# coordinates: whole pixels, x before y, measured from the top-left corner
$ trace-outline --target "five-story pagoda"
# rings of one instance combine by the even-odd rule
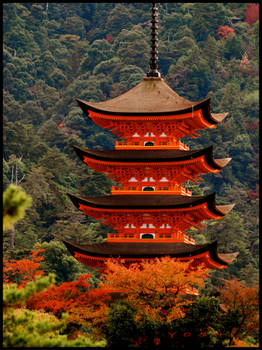
[[[191,152],[179,139],[185,136],[198,137],[196,130],[213,128],[225,118],[227,113],[215,114],[210,112],[210,98],[195,102],[182,98],[167,85],[158,71],[157,56],[157,7],[153,2],[152,11],[151,54],[150,69],[145,78],[136,86],[118,97],[102,102],[88,102],[76,99],[86,116],[99,126],[110,131],[121,139],[111,151],[91,150],[73,146],[82,161],[95,170],[102,173],[118,182],[119,186],[113,186],[111,196],[85,197],[69,194],[70,198],[76,207],[87,215],[103,222],[117,231],[113,234],[108,234],[107,242],[97,244],[77,245],[71,242],[63,241],[71,254],[82,263],[92,266],[102,266],[106,260],[112,257],[119,257],[130,263],[164,256],[168,256],[183,260],[191,260],[193,265],[203,263],[209,268],[225,268],[238,254],[218,254],[216,241],[208,244],[197,244],[185,232],[192,227],[200,229],[204,226],[202,221],[214,219],[222,219],[235,205],[216,205],[214,193],[204,196],[192,196],[191,192],[181,185],[189,180],[198,183],[201,178],[197,175],[214,172],[219,172],[231,159],[214,159],[212,146]]]

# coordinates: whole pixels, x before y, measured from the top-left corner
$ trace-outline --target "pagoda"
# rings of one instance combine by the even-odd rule
[[[75,151],[82,161],[96,171],[104,174],[117,182],[118,186],[112,186],[112,194],[108,196],[90,197],[68,194],[77,209],[113,228],[115,233],[108,234],[107,241],[97,244],[78,245],[67,241],[63,241],[71,254],[82,263],[93,267],[104,266],[105,261],[113,257],[124,259],[126,263],[138,262],[144,259],[153,259],[157,257],[169,256],[182,260],[190,260],[193,267],[202,263],[209,268],[225,268],[238,254],[221,254],[217,252],[217,241],[206,244],[196,244],[195,240],[188,236],[187,230],[194,227],[200,230],[205,226],[202,221],[213,220],[221,220],[235,205],[216,205],[215,192],[204,196],[195,196],[182,185],[189,180],[197,183],[202,180],[199,175],[209,173],[218,173],[231,159],[214,159],[212,146],[202,149],[191,151],[180,139],[187,135],[196,138],[200,135],[195,131],[208,128],[213,129],[226,118],[227,113],[214,114],[210,112],[210,98],[193,102],[181,97],[168,86],[158,71],[157,54],[158,15],[156,4],[152,4],[151,54],[150,69],[146,76],[139,84],[120,96],[101,102],[89,102],[75,98],[86,116],[99,126],[110,131],[121,140],[116,142],[114,150],[91,150],[74,146]]]

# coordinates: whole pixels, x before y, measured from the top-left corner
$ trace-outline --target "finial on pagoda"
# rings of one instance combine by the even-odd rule
[[[158,53],[157,49],[158,45],[158,30],[157,32],[158,26],[158,8],[156,7],[156,3],[152,3],[151,14],[152,14],[152,18],[151,23],[152,23],[151,30],[151,43],[152,41],[151,48],[150,71],[147,73],[147,77],[161,77],[161,74],[157,71],[158,66],[158,62],[157,64],[158,58],[157,53]]]

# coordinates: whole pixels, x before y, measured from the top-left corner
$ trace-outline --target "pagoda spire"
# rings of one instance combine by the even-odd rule
[[[152,3],[151,14],[152,14],[152,18],[151,23],[152,23],[151,30],[151,43],[152,41],[151,48],[150,71],[147,73],[147,77],[161,77],[160,71],[159,73],[157,69],[158,67],[158,55],[157,57],[158,51],[157,49],[158,45],[158,30],[157,32],[158,26],[158,8],[156,7],[156,3]]]

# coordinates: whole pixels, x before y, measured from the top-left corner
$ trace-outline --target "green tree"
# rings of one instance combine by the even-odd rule
[[[186,312],[185,318],[179,320],[173,325],[175,333],[175,345],[178,346],[184,345],[186,347],[191,347],[197,344],[201,348],[221,348],[225,345],[228,344],[231,339],[231,331],[236,326],[239,319],[236,315],[225,315],[220,308],[219,299],[212,297],[198,297],[193,304],[191,304]]]
[[[64,33],[76,35],[80,36],[82,38],[85,34],[85,27],[81,17],[77,16],[73,16],[71,17],[67,17],[64,22],[63,25]]]
[[[87,60],[88,58],[88,63],[85,67],[85,73],[87,69],[92,72],[93,68],[98,64],[101,62],[108,60],[114,57],[114,53],[112,49],[112,46],[105,40],[104,40],[98,39],[100,40],[95,40],[90,46],[88,50],[88,55]],[[85,56],[83,60],[86,60]],[[83,63],[81,63],[83,69]]]
[[[49,273],[51,272],[55,274],[56,278],[56,283],[61,283],[76,280],[82,273],[87,273],[91,269],[78,262],[73,256],[69,255],[67,249],[63,243],[56,240],[54,240],[48,243],[47,242],[43,243],[41,247],[45,250],[43,254],[44,258],[43,264],[44,271]]]
[[[228,38],[224,40],[224,44],[222,48],[222,53],[223,51],[224,57],[228,60],[229,60],[233,58],[240,59],[244,53],[244,49],[242,46],[242,42],[240,38],[238,36],[234,35],[229,35],[229,37]]]
[[[107,339],[109,348],[114,346],[121,347],[125,347],[125,348],[129,346],[131,342],[131,338],[136,339],[137,333],[137,323],[135,319],[136,310],[130,305],[127,302],[124,301],[113,304],[111,307],[108,315],[107,322],[105,329],[106,339]]]
[[[148,67],[149,63],[150,49],[148,37],[145,32],[145,30],[141,28],[141,26],[137,25],[132,27],[133,28],[127,31],[126,26],[118,35],[115,41],[113,46],[116,51],[117,56],[123,61],[125,61],[125,65],[134,65],[140,68],[144,71],[150,67]]]
[[[15,223],[24,217],[26,209],[31,206],[32,201],[31,197],[26,194],[22,188],[11,183],[5,191],[3,195],[3,225],[5,231],[13,229]]]
[[[194,33],[196,40],[202,42],[206,41],[208,35],[215,36],[219,25],[229,25],[230,23],[229,17],[229,13],[226,7],[221,3],[195,3],[192,9],[192,20],[190,24],[190,27]]]
[[[128,29],[130,28],[132,24],[130,11],[128,9],[124,4],[118,3],[117,3],[113,9],[109,12],[106,23],[105,27],[107,31],[109,31],[112,35],[114,38],[122,29],[126,28]]]
[[[205,43],[205,45],[203,49],[203,53],[208,60],[209,64],[214,65],[216,60],[219,58],[220,50],[219,44],[214,37],[209,34]]]

